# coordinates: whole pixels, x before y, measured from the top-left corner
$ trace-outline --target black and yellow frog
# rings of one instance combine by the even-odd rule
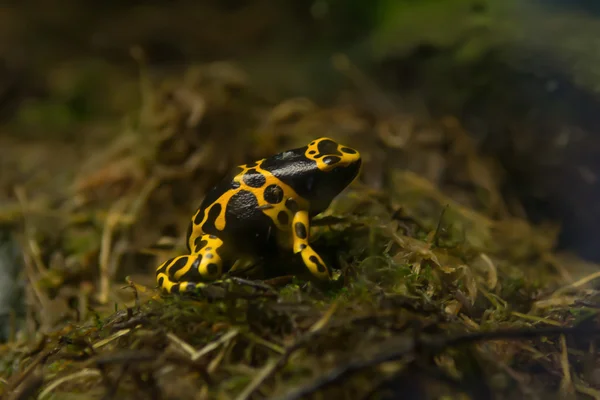
[[[191,254],[175,257],[157,267],[156,276],[158,286],[169,293],[192,291],[206,285],[202,282],[218,280],[225,272],[238,268],[245,260],[250,262],[276,246],[293,250],[295,254],[300,254],[304,264],[315,277],[325,280],[331,279],[331,273],[321,258],[309,244],[310,219],[325,210],[334,198],[357,177],[361,166],[361,157],[358,151],[324,137],[312,141],[306,146],[289,150],[239,167],[209,191],[190,222],[187,234],[187,247]]]

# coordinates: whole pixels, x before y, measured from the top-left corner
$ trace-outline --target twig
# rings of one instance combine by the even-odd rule
[[[528,330],[501,330],[489,332],[480,332],[458,335],[450,338],[437,336],[426,338],[413,338],[407,337],[401,338],[400,342],[396,339],[388,346],[384,345],[379,353],[370,358],[357,360],[336,368],[330,372],[319,377],[309,384],[276,399],[281,400],[294,400],[306,397],[325,387],[336,383],[352,373],[390,361],[396,361],[425,349],[431,353],[440,353],[447,348],[485,340],[516,339],[524,339],[547,336],[570,334],[579,334],[583,336],[600,335],[600,329],[578,328],[580,327],[566,328],[553,327],[544,329]]]
[[[275,372],[281,369],[285,366],[292,354],[298,350],[315,337],[333,327],[332,325],[327,326],[326,324],[337,307],[334,302],[334,304],[317,323],[314,324],[311,329],[293,344],[286,349],[284,354],[280,357],[278,361],[272,365],[270,363],[265,366],[259,375],[260,379],[253,380],[243,393],[245,397],[242,398],[248,399],[255,391],[259,389],[260,385],[273,376]]]
[[[431,243],[434,247],[440,247],[438,242],[439,240],[439,236],[441,233],[443,219],[445,214],[449,207],[447,203],[442,210],[438,219],[438,220]]]
[[[124,350],[116,353],[104,354],[93,357],[89,362],[99,367],[112,364],[118,364],[136,362],[147,362],[154,361],[158,357],[158,353],[154,351],[136,350]]]
[[[180,366],[185,365],[198,372],[207,385],[212,385],[213,381],[211,378],[206,366],[202,364],[180,355],[176,354],[172,354],[172,352],[166,352],[164,355],[164,360],[173,364]]]
[[[43,384],[43,377],[42,366],[38,365],[30,375],[25,379],[21,385],[14,390],[10,391],[6,391],[7,396],[3,397],[3,399],[8,400],[23,400],[33,398],[35,397],[35,394]]]
[[[39,355],[32,362],[23,372],[15,376],[7,382],[6,392],[10,392],[21,384],[25,378],[27,378],[32,372],[39,364],[43,364],[48,358],[58,352],[62,347],[58,346],[53,349]]]

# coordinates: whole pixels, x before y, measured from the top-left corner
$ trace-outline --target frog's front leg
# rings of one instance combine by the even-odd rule
[[[219,238],[213,235],[202,235],[197,241],[194,252],[190,255],[178,256],[166,261],[157,268],[156,273],[157,282],[159,287],[169,293],[173,293],[194,291],[199,288],[206,286],[205,281],[213,281],[221,277],[223,268],[223,260],[217,251],[222,247],[223,243]]]
[[[293,242],[293,250],[295,254],[301,253],[300,254],[305,265],[314,276],[323,280],[329,280],[331,277],[329,270],[321,258],[309,244],[310,225],[308,211],[299,211],[294,214],[292,222]]]

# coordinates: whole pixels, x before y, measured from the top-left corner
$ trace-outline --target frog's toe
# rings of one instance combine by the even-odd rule
[[[314,276],[320,279],[325,280],[330,280],[331,278],[330,272],[320,256],[309,246],[302,248],[300,253],[303,261],[305,265]]]

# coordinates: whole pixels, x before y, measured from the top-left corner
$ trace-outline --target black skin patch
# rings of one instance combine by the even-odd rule
[[[168,270],[168,267],[172,264],[175,259],[176,258],[172,258],[170,259],[164,263],[163,264],[156,272],[157,275],[161,273],[163,273]]]
[[[193,230],[193,225],[194,225],[190,220],[190,224],[189,222],[187,230],[186,235],[186,247],[189,253],[191,250],[189,243],[189,239]],[[199,212],[198,214],[200,214]]]
[[[226,225],[228,225],[236,220],[241,221],[248,220],[256,210],[258,206],[258,201],[252,192],[245,190],[241,190],[233,195],[228,202],[225,215],[226,215]]]
[[[298,206],[295,200],[291,198],[290,198],[286,200],[285,206],[294,214],[298,211]]]
[[[307,237],[307,232],[306,227],[303,223],[299,222],[296,222],[294,227],[296,235],[301,239],[306,239]]]
[[[213,234],[210,234],[209,237],[211,239],[217,239],[217,236]]]
[[[216,203],[210,209],[206,221],[202,226],[202,230],[207,233],[214,233],[219,232],[215,225],[215,221],[221,212],[222,208],[220,204]]]
[[[356,150],[346,147],[342,147],[341,150],[343,153],[350,154],[355,154],[357,153]]]
[[[213,254],[209,253],[208,253],[204,255],[207,259],[212,259],[214,257]]]
[[[300,250],[304,250],[307,246],[306,244],[302,244],[299,246]]]
[[[217,264],[211,263],[207,265],[207,270],[210,275],[214,275],[218,272],[218,268]]]
[[[317,267],[317,268],[319,272],[323,272],[327,269],[325,267],[319,260],[316,256],[313,255],[309,257],[309,260],[318,266]]]
[[[185,273],[177,280],[181,281],[197,281],[202,279],[198,269],[203,257],[199,254],[200,255],[197,255],[190,269]]]
[[[201,240],[201,236],[200,236],[195,239],[194,247],[195,245],[195,252],[197,252],[199,251],[207,245],[209,243],[205,240]]]
[[[328,165],[332,165],[338,163],[340,160],[341,162],[341,157],[335,156],[327,156],[323,158],[323,162]]]
[[[263,196],[265,201],[271,204],[276,204],[280,203],[283,199],[283,191],[281,187],[275,184],[274,184],[267,186],[264,191],[264,195]]]
[[[204,217],[206,210],[212,205],[220,198],[222,194],[231,189],[233,185],[233,178],[239,174],[243,169],[239,167],[235,167],[215,186],[209,190],[201,203],[199,207],[197,216],[194,220],[194,224],[196,225],[200,224]]]
[[[188,283],[185,290],[188,292],[192,292],[196,290],[196,286],[195,284],[190,282],[191,283]]]
[[[261,163],[261,168],[271,173],[276,178],[292,188],[300,197],[309,198],[313,191],[306,190],[305,185],[307,177],[313,175],[318,170],[316,161],[308,158],[306,153],[307,146],[301,148],[290,150],[268,158]]]
[[[194,225],[199,225],[202,221],[204,219],[205,211],[204,209],[200,209],[197,214],[193,221]],[[190,225],[190,229],[189,227],[188,231],[190,234],[191,232],[192,227]]]
[[[330,140],[324,140],[320,142],[319,141],[317,148],[320,154],[337,155],[341,155],[341,153],[337,150],[338,146],[334,141]]]
[[[171,293],[176,294],[177,294],[180,292],[180,288],[179,285],[173,285],[171,289]]]
[[[231,188],[235,190],[236,189],[238,189],[241,185],[240,183],[236,181],[232,181],[231,184]]]
[[[277,216],[278,222],[282,225],[287,225],[289,222],[289,217],[288,213],[284,211],[280,211]]]
[[[236,247],[239,252],[261,253],[277,244],[273,241],[274,237],[270,232],[276,228],[274,221],[262,211],[258,208],[258,199],[251,191],[242,189],[233,195],[228,201],[225,213],[226,224],[226,228],[223,233],[221,239],[228,243],[233,243],[237,242]],[[243,237],[243,241],[238,239]]]
[[[243,180],[245,184],[253,188],[259,188],[263,186],[266,182],[266,179],[264,175],[254,169],[249,169],[243,176]]]
[[[164,276],[162,276],[158,279],[158,283],[159,287],[163,287],[162,286],[164,282]]]
[[[177,271],[181,270],[187,263],[188,259],[188,257],[182,257],[176,261],[169,270],[169,276],[174,277]]]

